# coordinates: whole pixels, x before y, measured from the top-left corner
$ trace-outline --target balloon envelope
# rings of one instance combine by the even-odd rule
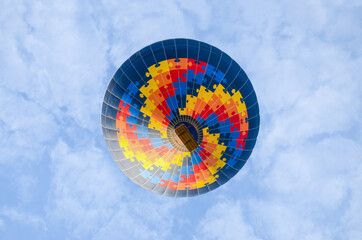
[[[217,48],[205,43],[189,39],[170,39],[155,43],[140,50],[123,63],[111,79],[105,93],[101,116],[103,134],[109,150],[118,166],[132,181],[146,189],[159,194],[177,197],[189,197],[209,192],[227,182],[242,168],[252,152],[258,133],[260,120],[258,102],[250,80],[238,64],[225,53]]]

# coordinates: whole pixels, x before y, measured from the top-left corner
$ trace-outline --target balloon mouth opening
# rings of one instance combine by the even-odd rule
[[[172,145],[172,146],[181,151],[186,152],[191,152],[195,150],[201,143],[203,139],[203,134],[201,124],[197,120],[190,116],[183,115],[175,118],[169,123],[167,130],[167,135],[168,139]]]

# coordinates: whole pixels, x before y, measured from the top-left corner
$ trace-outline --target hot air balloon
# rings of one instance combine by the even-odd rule
[[[170,39],[154,43],[138,51],[122,64],[111,79],[105,93],[101,115],[102,131],[108,148],[114,160],[126,176],[143,188],[162,195],[176,197],[190,197],[206,193],[219,187],[231,179],[244,165],[250,156],[257,139],[260,120],[258,103],[252,84],[243,70],[232,58],[217,48],[206,43],[189,39]]]

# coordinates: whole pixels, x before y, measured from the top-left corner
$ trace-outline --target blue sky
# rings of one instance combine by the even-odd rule
[[[0,6],[0,239],[254,239],[362,239],[362,96],[362,32],[361,1],[311,1],[127,1],[14,1],[2,0]],[[231,181],[214,191],[194,198],[178,199],[160,196],[144,190],[131,182],[117,167],[106,148],[100,127],[100,109],[107,83],[118,67],[132,54],[143,47],[157,41],[176,37],[192,38],[209,43],[226,52],[239,63],[251,79],[258,97],[261,115],[261,124],[257,144],[251,157],[241,171]]]

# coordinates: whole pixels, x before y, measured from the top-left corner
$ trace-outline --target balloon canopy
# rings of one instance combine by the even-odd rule
[[[133,182],[150,191],[167,196],[180,197],[196,196],[213,190],[230,180],[243,166],[251,154],[257,138],[260,123],[258,102],[250,80],[238,64],[225,53],[217,48],[205,43],[189,39],[171,39],[157,42],[138,51],[122,64],[110,81],[105,93],[101,116],[103,134],[110,152],[118,166]]]

